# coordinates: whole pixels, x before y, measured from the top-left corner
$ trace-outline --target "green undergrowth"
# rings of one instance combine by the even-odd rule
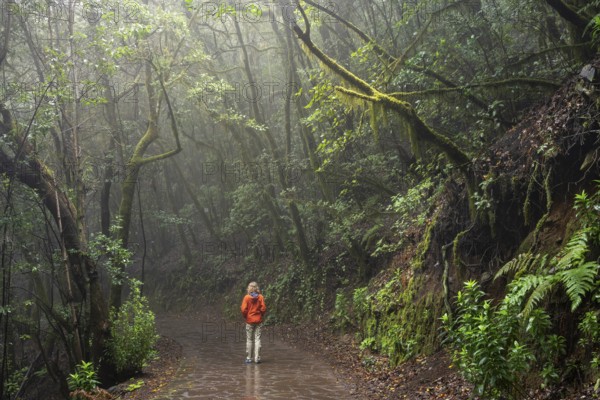
[[[457,370],[475,387],[475,393],[489,399],[523,399],[531,388],[540,387],[544,389],[556,390],[560,384],[571,383],[573,370],[579,370],[579,383],[594,382],[596,393],[600,388],[600,341],[598,316],[600,309],[600,181],[595,181],[596,189],[591,195],[584,191],[574,198],[575,222],[563,221],[563,229],[567,230],[564,243],[549,253],[541,247],[531,249],[518,255],[499,269],[495,277],[507,280],[506,293],[501,298],[493,298],[484,292],[477,281],[468,281],[457,295],[455,313],[443,316],[447,345]]]
[[[426,180],[404,195],[396,197],[390,210],[394,212],[395,219],[394,227],[398,235],[398,242],[388,250],[398,255],[410,255],[401,267],[389,267],[369,282],[362,282],[366,286],[339,288],[336,294],[332,325],[338,332],[354,332],[366,361],[373,352],[388,358],[389,364],[393,367],[418,355],[430,354],[440,347],[439,332],[441,325],[440,317],[443,313],[444,301],[443,291],[436,286],[442,282],[434,282],[424,274],[426,259],[430,253],[435,229],[442,215],[443,208],[435,206],[445,188],[444,184],[436,184],[431,180]],[[405,233],[413,229],[420,238],[418,244],[413,246]]]

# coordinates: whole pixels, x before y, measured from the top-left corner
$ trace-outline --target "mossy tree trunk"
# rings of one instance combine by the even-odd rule
[[[147,59],[144,72],[146,93],[148,97],[148,113],[146,130],[136,145],[125,167],[125,176],[121,185],[121,199],[117,215],[118,222],[117,237],[124,248],[128,247],[132,217],[133,205],[136,192],[136,188],[141,170],[145,165],[174,156],[181,151],[177,121],[169,99],[161,72],[153,65],[151,61]],[[145,156],[148,149],[159,137],[160,130],[159,126],[160,106],[164,98],[170,118],[171,129],[177,145],[175,149],[151,156]],[[117,277],[111,285],[110,306],[118,309],[122,302],[122,291],[123,283],[121,277]],[[162,91],[162,95],[157,94],[154,87],[157,79]],[[125,266],[116,264],[121,275],[123,275]]]

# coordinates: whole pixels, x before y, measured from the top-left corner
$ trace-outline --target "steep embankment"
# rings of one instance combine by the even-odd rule
[[[358,331],[358,345],[363,351],[363,358],[367,364],[375,361],[370,351],[385,356],[394,365],[417,354],[430,354],[440,348],[441,314],[451,309],[454,298],[466,280],[476,279],[491,297],[501,296],[505,290],[506,281],[492,279],[500,267],[522,252],[542,252],[552,255],[565,245],[577,223],[573,209],[575,195],[583,190],[595,191],[594,179],[598,179],[600,152],[598,136],[600,129],[600,62],[596,61],[585,67],[581,73],[571,78],[549,99],[532,108],[522,121],[499,139],[475,160],[475,169],[480,185],[475,201],[478,214],[474,221],[469,216],[465,185],[451,179],[437,192],[437,199],[422,230],[415,236],[414,245],[402,249],[392,261],[388,269],[373,280],[368,287],[355,290],[345,295],[350,299],[349,315]],[[566,337],[568,345],[574,343],[574,318],[555,318],[557,332]],[[390,384],[389,394],[397,390]]]

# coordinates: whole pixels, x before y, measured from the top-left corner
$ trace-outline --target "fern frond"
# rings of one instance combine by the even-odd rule
[[[495,279],[508,274],[513,273],[517,275],[535,270],[543,269],[546,265],[547,259],[547,255],[527,253],[519,254],[519,255],[507,263],[497,272],[494,278]]]
[[[586,294],[593,290],[595,287],[595,279],[598,273],[600,266],[597,262],[588,262],[582,264],[576,268],[560,271],[555,275],[565,287],[566,292],[571,302],[571,310],[574,311],[581,303]]]
[[[546,275],[548,276],[540,277],[538,276],[540,279],[538,284],[531,293],[523,309],[523,317],[528,318],[531,313],[538,304],[543,301],[554,288],[557,280],[554,275]]]
[[[508,285],[509,292],[505,298],[505,301],[510,305],[520,305],[530,292],[535,292],[539,286],[547,284],[544,282],[553,276],[547,275],[543,276],[530,274],[529,275],[525,275],[515,279]]]
[[[588,243],[589,241],[590,228],[584,228],[574,233],[569,241],[561,252],[557,264],[557,270],[567,270],[578,266],[584,262],[589,249]]]

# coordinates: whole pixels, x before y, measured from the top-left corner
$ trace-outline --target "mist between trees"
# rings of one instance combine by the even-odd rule
[[[307,165],[303,166],[297,164],[283,165],[274,161],[258,162],[246,162],[240,160],[209,162],[200,162],[188,166],[200,170],[200,176],[197,183],[210,184],[243,184],[248,183],[277,184],[277,174],[282,170],[287,182],[291,184],[309,184],[315,179]],[[23,163],[4,162],[0,167],[6,176],[13,179],[17,176],[24,176],[36,182],[40,182],[42,178],[42,172],[38,167]],[[103,173],[104,164],[100,163],[86,162],[83,167],[89,180],[90,189],[102,184],[105,177]],[[155,179],[157,173],[162,172],[162,166],[154,165],[147,168],[136,178],[138,183],[148,183]],[[127,180],[128,176],[124,165],[115,165],[115,170],[109,180],[114,183],[120,183]],[[343,180],[338,173],[323,173],[323,182],[330,184],[342,184]],[[399,175],[407,174],[411,163],[401,163],[396,166],[395,172]],[[380,174],[394,172],[387,168],[379,170],[371,170],[370,173]],[[62,164],[67,168],[75,168],[76,164]],[[335,164],[330,170],[335,171]],[[347,153],[345,158],[350,159]]]
[[[204,22],[217,21],[223,22],[234,19],[241,23],[248,24],[270,23],[275,22],[284,23],[299,22],[301,17],[296,11],[296,1],[222,1],[184,0],[189,11],[199,11],[200,23]],[[144,18],[133,0],[120,1],[116,0],[76,0],[83,6],[78,12],[80,17],[89,23],[94,24],[99,22],[103,19],[116,23],[133,23],[144,22]],[[6,12],[16,16],[28,16],[34,19],[47,20],[49,15],[49,11],[52,11],[51,19],[55,21],[68,21],[68,0],[46,0],[42,2],[34,0],[5,0],[1,6]],[[316,23],[322,23],[335,24],[340,22],[330,14],[338,14],[344,3],[340,1],[332,1],[326,0],[316,2],[321,8],[311,14],[311,22]],[[443,6],[425,2],[418,8],[421,14],[427,16],[436,16]],[[405,7],[401,14],[412,15],[415,9],[407,3],[403,3],[399,6]],[[465,4],[477,5],[478,0],[466,0]]]
[[[47,371],[45,382],[65,391],[65,378],[84,359],[98,366],[106,383],[116,379],[106,352],[111,339],[110,309],[121,309],[141,276],[150,304],[183,309],[212,301],[231,310],[239,308],[240,293],[250,280],[259,281],[270,305],[272,321],[297,321],[336,312],[337,329],[352,329],[363,345],[395,361],[439,348],[436,330],[442,303],[471,271],[492,269],[511,256],[521,240],[552,205],[546,193],[564,167],[547,170],[542,161],[560,154],[549,129],[528,154],[524,181],[497,178],[501,167],[512,162],[509,150],[490,151],[531,107],[544,102],[569,74],[577,73],[595,41],[591,5],[582,5],[571,22],[554,1],[520,0],[389,1],[379,0],[313,1],[5,0],[0,4],[0,247],[0,357],[0,396],[10,398],[37,387],[37,377],[20,371]],[[202,328],[208,336],[222,332],[236,339],[240,326],[209,320]],[[448,291],[437,290],[445,267],[452,274]],[[512,206],[525,216],[516,222],[507,215]],[[513,231],[496,244],[507,223]],[[515,202],[496,211],[508,196]],[[577,15],[588,18],[584,27]]]
[[[243,262],[251,259],[258,263],[270,263],[276,261],[280,253],[285,250],[281,248],[275,243],[249,243],[245,241],[237,242],[239,241],[209,241],[199,243],[193,246],[199,252],[199,261],[209,261],[218,259],[225,263],[234,262]]]
[[[200,16],[199,23],[216,20],[221,21],[235,19],[241,23],[289,22],[298,21],[295,2],[257,1],[240,1],[236,2],[220,1],[185,0],[186,5],[189,11],[198,11]],[[105,1],[95,0],[78,0],[83,5],[78,14],[89,23],[97,23],[103,19],[116,23],[135,23],[145,21],[135,2],[131,0],[122,1],[112,0]],[[53,19],[57,21],[68,21],[68,0],[47,0],[40,2],[33,0],[6,0],[3,5],[7,12],[19,16],[27,15],[35,18],[46,19],[50,9],[54,12]],[[312,15],[313,22],[321,22],[336,23],[335,19],[325,12],[318,12]],[[329,11],[335,13],[339,7],[338,2],[328,1],[321,1],[320,5]]]

